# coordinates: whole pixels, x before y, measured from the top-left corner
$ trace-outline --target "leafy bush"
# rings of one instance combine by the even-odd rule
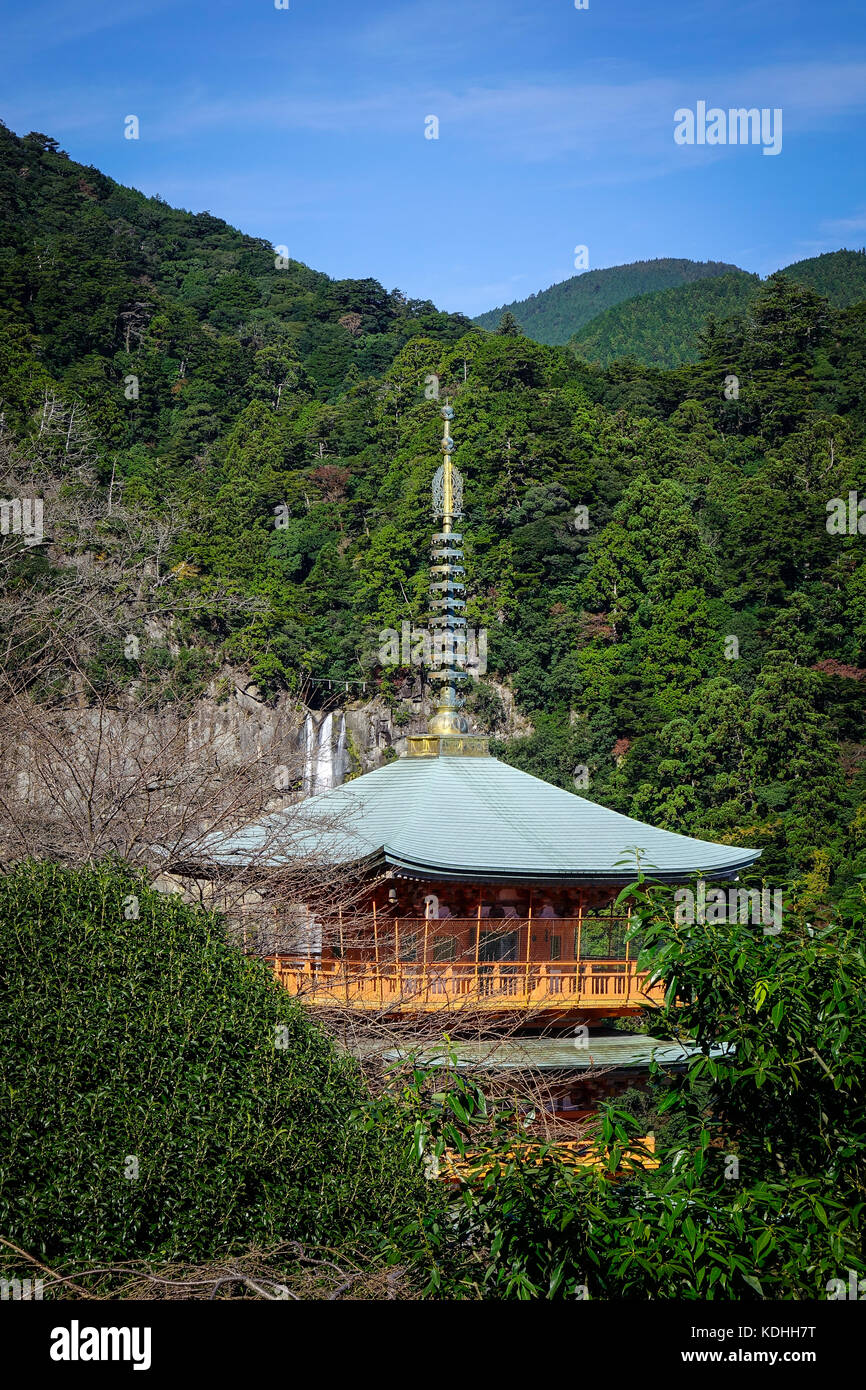
[[[124,867],[101,866],[74,871],[31,862],[0,878],[0,1030],[4,1039],[0,1132],[0,1224],[8,1238],[42,1259],[203,1258],[226,1251],[301,1239],[327,1243],[369,1239],[377,1245],[395,1210],[404,1210],[420,1177],[406,1165],[406,1145],[396,1140],[392,1109],[384,1105],[375,1129],[362,1121],[366,1095],[362,1077],[260,964],[245,959],[227,940],[218,919],[149,889]]]

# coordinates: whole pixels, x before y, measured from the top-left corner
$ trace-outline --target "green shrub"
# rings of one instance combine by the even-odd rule
[[[74,871],[31,862],[0,878],[0,1023],[3,1039],[0,1120],[0,1228],[14,1242],[44,1259],[193,1258],[289,1240],[378,1242],[396,1207],[404,1211],[420,1175],[391,1131],[391,1109],[381,1106],[376,1127],[365,1119],[366,1090],[358,1066],[341,1055],[261,964],[247,960],[229,943],[218,919],[150,889],[126,867],[104,865]]]

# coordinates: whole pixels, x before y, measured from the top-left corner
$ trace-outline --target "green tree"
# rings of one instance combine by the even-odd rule
[[[0,1213],[6,1237],[44,1261],[127,1261],[140,1257],[190,1260],[297,1239],[327,1244],[361,1240],[374,1250],[391,1222],[401,1218],[419,1188],[387,1105],[376,1129],[365,1123],[366,1090],[357,1066],[341,1054],[261,965],[242,956],[217,919],[152,890],[121,866],[68,870],[30,862],[0,878],[0,1021],[4,1038],[4,1085],[0,1099]]]

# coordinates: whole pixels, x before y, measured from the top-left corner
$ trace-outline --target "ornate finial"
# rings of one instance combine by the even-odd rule
[[[428,724],[428,734],[409,736],[407,751],[409,756],[428,757],[443,754],[455,755],[488,756],[487,738],[468,735],[468,721],[460,711],[463,702],[458,690],[458,682],[469,678],[465,668],[467,645],[463,575],[462,535],[453,529],[453,522],[463,514],[463,479],[451,459],[455,446],[449,431],[454,412],[448,401],[440,410],[445,423],[441,447],[444,461],[434,476],[432,487],[434,516],[441,519],[442,529],[433,535],[431,578],[431,596],[434,666],[428,677],[439,685],[436,709]]]
[[[441,517],[443,530],[434,534],[432,558],[440,562],[431,567],[431,601],[436,669],[430,673],[430,679],[440,685],[436,710],[428,725],[430,735],[466,735],[469,721],[460,712],[462,701],[458,693],[458,682],[465,677],[466,631],[464,586],[460,581],[465,572],[463,566],[462,535],[453,529],[453,523],[462,513],[463,479],[451,460],[455,445],[450,433],[450,423],[455,412],[447,401],[441,409],[444,425],[442,443],[443,463],[435,474],[432,486],[434,516]]]
[[[440,409],[445,423],[441,444],[444,460],[434,476],[432,487],[434,516],[452,520],[462,516],[463,498],[463,482],[462,475],[450,459],[456,445],[450,434],[450,422],[454,414],[453,408],[448,403]]]

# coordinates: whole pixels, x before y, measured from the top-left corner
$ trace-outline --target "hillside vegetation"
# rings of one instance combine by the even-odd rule
[[[757,296],[761,283],[758,277],[739,272],[624,301],[587,323],[569,342],[581,358],[606,365],[628,357],[650,366],[674,367],[698,360],[700,335],[708,321],[746,315]],[[847,307],[866,300],[866,252],[838,251],[788,266],[781,273],[824,296],[834,307]]]
[[[553,345],[563,345],[584,325],[614,305],[630,298],[738,271],[738,267],[720,262],[698,262],[686,259],[662,258],[584,272],[528,297],[486,312],[473,320],[485,329],[495,329],[504,313],[511,312],[526,335],[536,341]]]
[[[594,318],[572,337],[569,346],[583,359],[607,366],[618,360],[633,359],[647,366],[673,368],[699,359],[698,337],[707,320],[713,317],[723,319],[744,311],[758,292],[760,282],[758,277],[736,272],[628,299]]]
[[[797,262],[785,267],[782,273],[822,295],[835,307],[846,307],[866,300],[866,250],[840,250]]]
[[[85,401],[104,441],[118,444],[151,437],[187,450],[211,441],[245,403],[257,353],[292,372],[292,382],[324,398],[346,379],[382,371],[411,337],[431,331],[447,339],[459,337],[470,326],[464,317],[439,313],[431,303],[387,292],[374,279],[335,281],[290,258],[277,268],[275,250],[262,240],[246,236],[206,212],[194,214],[172,208],[160,198],[149,198],[67,158],[46,135],[18,138],[0,124],[0,303],[7,317],[4,336],[16,334],[16,351],[36,351],[44,369]],[[140,394],[131,412],[111,385],[120,369],[140,374]]]
[[[509,312],[521,330],[537,341],[550,344],[568,343],[583,359],[607,365],[618,360],[633,359],[647,366],[674,367],[698,360],[698,338],[707,319],[746,314],[760,286],[759,277],[717,262],[703,266],[687,261],[645,262],[578,276],[525,299],[479,316],[474,322],[495,330],[504,312]],[[834,307],[848,307],[866,299],[866,251],[841,250],[792,264],[779,272],[825,296]],[[646,271],[647,283],[641,283],[645,267],[687,267],[687,272]]]

